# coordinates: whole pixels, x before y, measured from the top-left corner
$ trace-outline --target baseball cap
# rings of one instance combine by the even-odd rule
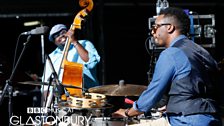
[[[54,25],[51,29],[49,35],[49,40],[53,42],[54,40],[54,36],[60,33],[60,31],[65,30],[67,30],[67,27],[63,24],[56,24],[58,25]]]

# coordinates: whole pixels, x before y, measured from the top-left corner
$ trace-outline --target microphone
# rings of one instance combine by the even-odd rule
[[[40,26],[42,27],[38,27],[29,31],[21,33],[21,35],[42,35],[47,33],[49,29],[49,27],[45,26]]]

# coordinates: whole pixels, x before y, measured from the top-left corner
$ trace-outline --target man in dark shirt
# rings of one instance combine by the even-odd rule
[[[188,15],[181,9],[169,7],[161,11],[156,20],[151,32],[155,41],[157,45],[166,47],[165,51],[162,51],[157,61],[155,69],[152,80],[149,85],[147,89],[141,95],[138,100],[134,102],[133,107],[129,109],[120,109],[112,115],[134,116],[149,112],[161,98],[164,93],[168,92],[168,102],[166,108],[166,114],[169,120],[169,123],[173,126],[222,126],[221,122],[217,114],[218,110],[217,103],[215,100],[215,87],[216,74],[218,70],[217,63],[208,52],[199,45],[198,45],[191,40],[187,38],[190,26],[190,21]]]

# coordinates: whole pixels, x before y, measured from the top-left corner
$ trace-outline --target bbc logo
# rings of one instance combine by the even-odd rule
[[[27,109],[27,113],[30,114],[34,114],[47,113],[47,108],[37,107],[28,107]]]

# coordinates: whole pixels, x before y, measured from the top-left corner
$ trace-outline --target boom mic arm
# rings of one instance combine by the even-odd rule
[[[40,26],[42,27],[38,27],[29,31],[21,33],[21,35],[43,35],[47,33],[49,29],[49,27],[45,26]]]

